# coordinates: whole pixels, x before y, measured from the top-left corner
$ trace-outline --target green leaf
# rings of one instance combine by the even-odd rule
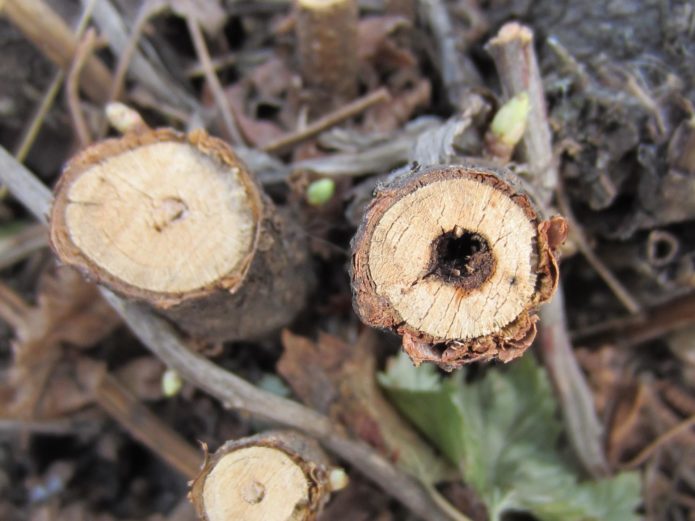
[[[460,426],[462,419],[456,400],[458,387],[454,381],[442,382],[432,365],[424,365],[416,369],[408,357],[404,355],[389,360],[388,372],[377,374],[378,381],[401,412],[408,410],[406,415],[453,463],[458,464],[464,453],[463,443]]]
[[[482,379],[466,384],[462,372],[445,379],[440,377],[432,366],[414,367],[407,357],[402,356],[390,362],[385,373],[379,375],[379,382],[396,405],[445,455],[461,468],[465,481],[473,487],[487,506],[492,520],[498,520],[507,511],[527,511],[542,521],[587,521],[591,520],[626,521],[637,519],[633,512],[640,502],[640,483],[637,474],[624,474],[602,481],[579,483],[577,469],[564,459],[558,448],[562,427],[557,414],[557,407],[547,375],[529,355],[513,364],[508,370],[490,369]]]

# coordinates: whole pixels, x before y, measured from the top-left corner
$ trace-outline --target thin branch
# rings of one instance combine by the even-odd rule
[[[625,469],[632,469],[642,464],[656,451],[668,442],[682,434],[688,429],[695,425],[695,414],[662,434],[658,437],[631,460],[620,466]]]
[[[128,75],[135,79],[139,88],[145,89],[160,101],[168,104],[183,112],[197,112],[200,108],[198,101],[192,96],[186,92],[179,82],[174,80],[161,62],[154,56],[146,57],[136,46],[128,68]],[[94,11],[94,20],[99,30],[100,35],[106,39],[114,56],[123,56],[129,43],[129,34],[128,27],[132,24],[125,22],[119,11],[115,8],[113,0],[99,0]],[[105,93],[108,97],[112,84],[110,83]],[[169,4],[168,0],[153,0],[154,2],[161,1]],[[89,0],[80,0],[83,5]]]
[[[525,92],[529,95],[530,109],[527,128],[524,137],[524,154],[535,177],[534,183],[542,198],[542,203],[547,205],[550,200],[557,185],[558,174],[552,149],[552,137],[547,118],[547,112],[542,81],[533,45],[533,32],[528,28],[517,23],[508,23],[502,27],[497,35],[487,44],[486,48],[493,58],[501,81],[505,98],[509,99],[518,94]]]
[[[31,224],[18,231],[12,236],[0,238],[0,270],[5,269],[22,260],[29,256],[35,252],[48,246],[48,239],[45,228],[37,224]]]
[[[439,61],[438,65],[449,103],[454,109],[459,109],[464,106],[464,101],[467,91],[480,82],[480,77],[474,65],[462,48],[461,42],[458,37],[446,3],[444,0],[420,0],[420,8],[437,44],[437,49]],[[480,28],[474,28],[475,33]]]
[[[245,141],[234,118],[232,110],[223,89],[219,79],[213,67],[212,61],[200,27],[197,21],[192,15],[188,14],[186,18],[187,25],[199,60],[205,72],[206,80],[211,90],[217,106],[220,111],[227,131],[234,145],[245,145]]]
[[[591,344],[611,342],[628,347],[653,340],[673,331],[687,327],[695,324],[695,294],[690,294],[675,298],[659,305],[646,309],[643,315],[639,315],[610,320],[576,332],[572,335],[573,341],[585,344]]]
[[[561,284],[554,298],[541,309],[540,345],[545,363],[562,407],[562,411],[571,444],[586,470],[595,476],[604,476],[608,469],[603,443],[603,427],[596,412],[591,391],[573,353],[567,329],[564,306],[564,292]]]
[[[590,245],[581,225],[577,221],[573,213],[564,189],[564,183],[559,182],[556,193],[556,199],[561,213],[568,220],[570,233],[573,237],[576,245],[587,261],[609,287],[616,297],[631,314],[635,315],[642,313],[642,307],[625,286],[620,281],[598,256]]]
[[[194,353],[171,325],[148,310],[136,304],[124,300],[102,287],[102,295],[121,316],[129,327],[142,343],[166,364],[192,383],[218,399],[227,407],[245,411],[274,423],[294,428],[318,439],[323,445],[348,462],[385,491],[417,515],[429,521],[445,521],[451,519],[415,479],[401,471],[372,448],[360,441],[350,439],[328,418],[295,402],[259,389],[201,356]],[[21,202],[42,222],[46,223],[46,216],[51,204],[51,195],[47,188],[29,171],[0,147],[0,181],[6,184],[15,197]]]
[[[94,389],[94,398],[101,407],[136,439],[155,453],[172,467],[191,480],[197,475],[203,460],[203,454],[164,423],[126,389],[121,384],[114,376],[106,373]]]
[[[546,368],[549,372],[561,404],[569,438],[579,459],[588,472],[595,476],[606,475],[608,467],[603,444],[603,427],[596,412],[591,391],[575,357],[567,329],[563,289],[561,283],[553,300],[540,310],[540,344]],[[507,99],[523,92],[528,92],[530,108],[524,140],[525,153],[533,178],[532,182],[541,198],[540,204],[548,209],[558,184],[558,174],[552,149],[552,136],[547,116],[543,86],[533,45],[533,32],[528,28],[517,23],[507,23],[486,46],[494,61]]]
[[[18,161],[23,162],[28,154],[39,132],[48,113],[51,109],[65,77],[65,70],[59,69],[55,74],[40,103],[36,110],[29,126],[25,131],[22,139],[14,154]],[[78,40],[82,38],[92,14],[95,5],[98,0],[89,0],[84,8],[75,31],[75,36]]]
[[[166,3],[161,0],[146,0],[142,5],[139,10],[131,32],[124,50],[120,54],[116,69],[114,75],[113,85],[109,93],[109,101],[117,100],[120,97],[125,78],[132,60],[136,52],[141,35],[150,19],[167,8]]]
[[[78,46],[76,52],[72,65],[70,67],[66,82],[66,95],[67,103],[73,124],[82,148],[88,145],[92,142],[92,136],[81,109],[79,94],[79,83],[82,70],[87,60],[91,55],[94,49],[96,42],[96,31],[91,27],[85,34]]]
[[[64,70],[68,69],[75,55],[80,41],[60,16],[43,0],[6,0],[2,6],[2,13],[51,61]],[[112,82],[111,73],[97,57],[91,57],[85,62],[84,73],[81,77],[82,86],[89,97],[96,102],[105,102]]]
[[[273,153],[283,151],[297,144],[312,138],[322,132],[355,116],[373,106],[388,101],[390,97],[388,90],[383,87],[375,91],[359,98],[318,119],[302,129],[285,135],[261,147],[264,152]]]

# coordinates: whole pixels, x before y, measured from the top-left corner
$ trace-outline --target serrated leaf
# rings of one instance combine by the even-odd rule
[[[473,487],[487,506],[492,520],[498,520],[507,511],[527,511],[542,521],[587,521],[592,520],[629,521],[637,518],[633,512],[640,502],[640,478],[633,473],[593,482],[579,483],[577,470],[560,454],[558,443],[562,427],[557,415],[557,407],[546,372],[535,363],[532,357],[526,357],[515,363],[508,370],[490,369],[483,378],[472,383],[464,383],[463,372],[443,380],[432,366],[413,367],[406,356],[390,361],[386,372],[379,376],[379,381],[401,412],[415,424],[445,455],[460,467],[465,481]]]

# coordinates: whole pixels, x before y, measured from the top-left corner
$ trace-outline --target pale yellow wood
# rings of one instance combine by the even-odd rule
[[[168,293],[186,292],[202,288],[235,271],[252,251],[256,225],[244,184],[240,181],[238,169],[223,165],[200,152],[192,145],[176,142],[162,142],[143,146],[103,160],[80,175],[70,186],[65,214],[67,231],[72,241],[83,254],[101,268],[124,282],[145,290]]]
[[[352,2],[354,0],[298,0],[298,4],[303,7],[309,9],[318,10],[326,8],[331,8]]]
[[[305,507],[309,502],[309,483],[301,468],[284,452],[273,448],[256,446],[236,450],[226,455],[219,460],[205,480],[203,490],[203,499],[205,511],[209,521],[300,521],[304,519]]]
[[[368,266],[378,294],[388,299],[393,307],[410,326],[434,337],[448,339],[472,339],[495,332],[513,321],[527,306],[534,293],[536,281],[535,268],[535,229],[520,207],[505,194],[489,185],[470,179],[445,179],[424,186],[399,200],[386,211],[375,228],[370,243]],[[454,230],[456,226],[485,237],[496,260],[496,268],[493,274],[480,288],[466,292],[436,277],[427,276],[432,252],[432,243],[443,234]]]

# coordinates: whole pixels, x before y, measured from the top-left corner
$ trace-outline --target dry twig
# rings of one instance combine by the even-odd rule
[[[288,148],[314,137],[320,133],[334,126],[359,114],[369,108],[378,104],[387,102],[390,98],[387,88],[381,88],[373,92],[357,99],[320,118],[312,123],[301,129],[283,136],[261,147],[264,152],[273,153],[282,152]]]
[[[81,109],[79,95],[79,83],[82,70],[87,60],[92,53],[96,43],[96,31],[91,27],[85,34],[77,48],[73,62],[69,70],[66,81],[66,97],[72,121],[79,140],[82,147],[85,147],[92,142],[92,136]]]
[[[623,468],[628,469],[632,469],[638,467],[650,458],[652,454],[664,445],[684,432],[695,424],[695,415],[693,415],[667,431],[663,433],[632,459],[628,462],[622,465]]]
[[[227,132],[234,145],[244,145],[245,141],[236,122],[231,108],[216,72],[213,67],[212,61],[200,27],[197,20],[189,13],[186,17],[186,21],[196,52],[205,72],[205,77],[216,104],[221,113]]]
[[[65,71],[70,67],[80,42],[64,21],[42,0],[6,0],[4,4],[0,4],[0,9],[9,19],[46,57]],[[101,61],[94,57],[85,60],[84,73],[81,78],[82,86],[90,98],[97,102],[105,102],[108,98],[108,93],[112,84],[111,74]]]
[[[160,457],[172,467],[191,480],[196,476],[203,461],[202,454],[162,421],[137,399],[112,375],[105,373],[93,391],[95,400],[101,407],[136,439],[146,446]]]

